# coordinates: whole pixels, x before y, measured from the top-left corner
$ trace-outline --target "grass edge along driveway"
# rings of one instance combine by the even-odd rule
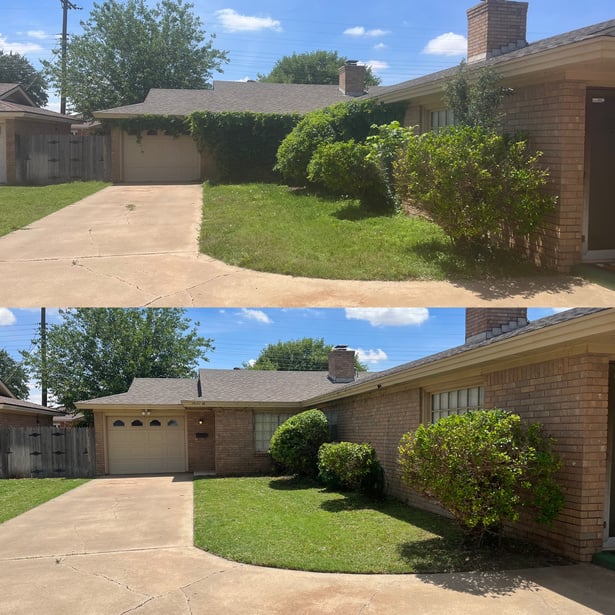
[[[90,479],[48,478],[26,478],[24,479],[0,479],[0,523],[17,516],[87,482]]]
[[[559,559],[521,542],[505,541],[504,548],[472,548],[464,545],[464,535],[456,524],[447,518],[408,506],[394,499],[374,501],[355,493],[328,491],[315,482],[284,477],[249,477],[245,478],[194,478],[194,532],[195,546],[227,559],[248,564],[280,568],[325,572],[360,573],[417,573],[513,569],[562,563]]]
[[[0,186],[0,237],[16,230],[23,228],[36,221],[84,198],[110,185],[104,182],[90,181],[88,182],[75,182],[42,186]]]

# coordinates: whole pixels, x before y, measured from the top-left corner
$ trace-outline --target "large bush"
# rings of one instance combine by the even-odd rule
[[[541,153],[530,154],[526,142],[506,138],[492,131],[480,127],[455,126],[439,133],[429,132],[408,140],[404,154],[396,163],[394,173],[397,190],[400,196],[424,208],[444,230],[458,248],[469,247],[483,251],[495,248],[508,248],[512,238],[529,235],[537,230],[548,212],[553,210],[556,200],[545,192],[548,173],[537,165]]]
[[[360,444],[348,442],[340,442],[338,443],[326,443],[321,446],[318,453],[318,463],[319,479],[328,487],[336,489],[345,489],[366,491],[373,495],[375,490],[380,492],[383,486],[382,479],[382,469],[376,458],[375,449],[369,444]]]
[[[288,136],[283,140],[278,150],[276,168],[289,183],[297,185],[304,185],[308,183],[308,166],[316,149],[324,143],[354,140],[360,143],[364,142],[371,132],[371,126],[403,119],[403,107],[399,105],[384,105],[373,100],[340,103],[324,109],[307,113]]]
[[[552,447],[553,441],[545,436],[539,424],[522,425],[518,415],[497,409],[472,411],[460,416],[452,415],[426,427],[422,425],[414,432],[405,434],[402,438],[399,449],[402,478],[413,489],[434,499],[453,515],[462,525],[482,538],[486,531],[500,531],[504,521],[518,521],[522,509],[532,510],[537,522],[550,522],[558,515],[563,505],[563,493],[554,476],[561,464]]]
[[[389,187],[384,171],[377,161],[370,157],[372,150],[370,146],[356,143],[351,140],[346,142],[325,143],[319,146],[314,153],[308,166],[308,179],[325,187],[337,196],[355,198],[360,200],[362,206],[369,210],[380,213],[391,213],[395,208],[395,198]]]
[[[315,477],[317,473],[317,467],[318,451],[321,445],[329,439],[329,429],[327,419],[323,412],[316,410],[309,410],[293,416],[280,425],[273,435],[270,444],[269,453],[274,462],[280,466],[286,472],[303,476]]]

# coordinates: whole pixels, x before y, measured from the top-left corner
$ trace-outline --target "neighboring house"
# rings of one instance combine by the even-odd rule
[[[186,117],[194,111],[271,113],[284,114],[302,114],[338,103],[366,96],[365,79],[366,67],[349,61],[340,71],[339,85],[316,85],[214,81],[212,89],[198,90],[164,89],[151,89],[143,103],[94,112],[94,116],[99,120],[127,119],[145,116],[165,116]],[[169,136],[162,130],[151,130],[141,135],[140,140],[115,126],[112,130],[112,180],[116,182],[147,182],[198,181],[208,177],[214,172],[209,155],[198,152],[195,141],[189,136]],[[377,91],[382,88],[374,87],[369,92]]]
[[[379,373],[354,373],[354,352],[339,346],[330,353],[329,372],[282,372],[243,370],[201,370],[197,379],[135,379],[127,393],[77,403],[79,410],[91,409],[95,416],[97,473],[105,474],[193,471],[223,476],[267,472],[271,468],[267,452],[272,433],[288,416],[309,408],[321,408],[327,415],[336,439],[372,443],[384,468],[388,492],[404,501],[423,507],[434,507],[407,488],[401,481],[397,448],[402,435],[448,414],[478,407],[498,407],[518,413],[526,421],[540,422],[555,439],[564,464],[559,477],[565,489],[566,507],[553,526],[546,528],[527,522],[517,524],[515,532],[574,559],[585,560],[604,547],[615,548],[615,309],[574,309],[528,324],[525,309],[475,308],[466,311],[466,343],[461,346]]]
[[[55,411],[34,403],[17,399],[7,386],[0,380],[0,428],[5,427],[22,427],[51,426],[53,420],[59,413]]]
[[[76,120],[67,116],[45,109],[36,106],[19,84],[0,83],[0,184],[16,184],[18,175],[17,164],[17,142],[19,136],[46,135],[69,135],[71,131],[71,124]]]

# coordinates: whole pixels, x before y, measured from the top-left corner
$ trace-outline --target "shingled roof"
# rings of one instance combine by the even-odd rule
[[[48,119],[70,122],[75,122],[74,118],[46,109],[37,107],[19,84],[11,83],[0,83],[0,112],[19,115],[24,114],[44,117]]]
[[[613,19],[533,42],[524,47],[484,60],[473,62],[469,65],[472,69],[490,65],[495,68],[514,59],[520,59],[596,38],[603,37],[615,38],[615,19]],[[368,98],[377,98],[388,95],[447,79],[455,75],[459,70],[458,66],[449,68],[390,86],[379,88],[377,92],[373,91],[368,94]]]
[[[163,405],[175,405],[186,399],[196,399],[198,395],[198,379],[170,378],[135,378],[127,392],[78,402],[79,407],[125,405],[144,405],[148,406]]]
[[[195,111],[224,112],[248,112],[261,113],[302,114],[329,106],[338,102],[353,100],[357,98],[343,94],[337,85],[280,84],[279,83],[214,81],[213,89],[194,90],[174,89],[151,89],[144,102],[95,112],[95,117],[100,118],[127,117],[144,114],[186,116]],[[374,87],[369,92],[375,92],[384,88]]]
[[[27,401],[14,398],[15,397],[0,396],[0,409],[6,409],[23,413],[30,414],[53,415],[53,416],[62,414],[62,412],[50,409],[44,406]]]

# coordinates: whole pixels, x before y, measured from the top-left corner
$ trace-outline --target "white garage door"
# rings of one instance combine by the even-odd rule
[[[107,441],[109,468],[109,474],[136,474],[182,472],[186,470],[185,453],[184,417],[139,416],[107,417]]]
[[[136,137],[123,133],[123,179],[127,182],[175,182],[198,181],[200,177],[200,155],[193,139],[189,136],[183,136],[175,137],[162,134],[142,134],[141,141],[137,142]]]

